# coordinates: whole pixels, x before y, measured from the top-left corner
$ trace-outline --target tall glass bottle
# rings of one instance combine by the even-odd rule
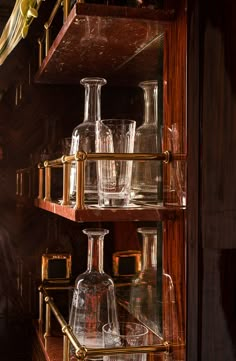
[[[104,237],[109,231],[105,229],[94,229],[84,229],[83,231],[88,237],[88,250],[87,269],[85,272],[78,276],[75,282],[75,286],[70,314],[69,323],[75,335],[81,344],[90,347],[103,347],[102,332],[102,326],[108,322],[117,323],[117,314],[115,292],[113,280],[109,275],[104,272],[103,267],[103,249]]]
[[[156,153],[161,151],[161,139],[160,126],[158,122],[158,82],[154,80],[140,82],[139,86],[143,89],[144,95],[144,122],[136,130],[134,150],[135,153]],[[133,161],[132,190],[134,199],[146,202],[156,202],[160,200],[160,192],[162,176],[161,175],[161,163],[156,161],[146,161],[142,162],[138,161]]]
[[[84,121],[73,129],[72,136],[70,154],[75,154],[77,151],[82,150],[86,152],[95,152],[95,129],[96,121],[101,119],[101,87],[106,83],[106,79],[94,77],[95,78],[83,78],[80,82],[85,88],[84,115]],[[85,202],[90,203],[97,202],[97,184],[96,161],[86,161],[85,174]],[[75,200],[76,194],[76,167],[74,162],[71,167],[70,188],[70,197],[72,201]]]
[[[158,258],[157,245],[157,228],[153,227],[142,227],[137,230],[142,236],[142,265],[141,270],[132,280],[130,296],[130,311],[136,318],[142,322],[154,332],[159,335],[161,334],[161,314],[160,310],[161,304],[161,291],[158,287],[158,273],[157,262]]]

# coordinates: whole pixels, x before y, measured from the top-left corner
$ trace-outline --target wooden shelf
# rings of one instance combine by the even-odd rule
[[[164,32],[168,23],[175,18],[175,10],[157,10],[133,8],[129,7],[77,3],[72,9],[66,21],[59,32],[40,68],[35,76],[35,82],[39,83],[68,84],[79,84],[81,77],[94,76],[104,77],[111,83],[125,85],[135,85],[144,79],[156,79],[158,74],[162,74],[162,61]],[[145,66],[148,62],[148,68]]]
[[[45,338],[43,334],[38,325],[38,321],[34,321],[35,336],[36,338],[35,343],[35,347],[34,347],[37,351],[38,349],[37,354],[41,354],[40,359],[39,357],[40,360],[51,361],[61,361],[63,358],[63,337],[58,335],[59,336],[48,336],[46,339],[46,349],[45,346]]]
[[[39,208],[45,210],[63,217],[73,221],[80,222],[94,222],[98,221],[115,222],[119,219],[119,222],[132,221],[153,221],[174,220],[180,217],[182,217],[184,210],[183,208],[176,208],[157,206],[132,206],[125,208],[100,208],[96,206],[89,206],[85,209],[81,210],[76,210],[71,206],[63,206],[57,203],[42,200],[38,199],[35,199],[34,205]]]

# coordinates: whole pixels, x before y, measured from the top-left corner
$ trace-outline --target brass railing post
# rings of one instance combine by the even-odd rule
[[[52,11],[48,20],[44,25],[45,33],[45,56],[47,56],[50,46],[50,28],[56,14],[58,10],[61,5],[61,0],[57,0]]]
[[[51,201],[51,168],[48,164],[48,161],[46,161],[44,162],[45,170],[45,195],[44,200],[47,201]]]
[[[31,173],[31,169],[30,169],[27,171],[28,175],[28,196],[30,199],[32,192],[32,182]]]
[[[38,320],[40,332],[44,331],[42,330],[43,324],[43,312],[44,300],[42,291],[42,287],[40,285],[39,290],[39,318]]]
[[[51,335],[51,309],[49,304],[47,303],[46,302],[46,307],[45,324],[45,332],[44,336],[46,340],[46,337]]]
[[[50,46],[50,31],[48,23],[46,23],[44,24],[45,32],[45,56],[47,56]]]
[[[69,347],[69,340],[67,336],[65,335],[63,335],[63,361],[69,361],[70,352]]]
[[[18,196],[20,194],[19,189],[19,185],[20,179],[19,174],[19,170],[17,170],[16,173],[16,196]]]
[[[39,176],[38,189],[38,199],[43,199],[43,184],[44,172],[44,168],[40,165],[42,164],[38,164],[38,172]]]
[[[21,169],[19,179],[19,195],[22,196],[23,196],[23,172]]]
[[[65,22],[67,18],[69,13],[70,1],[68,0],[64,0],[63,3],[63,22]]]
[[[38,42],[38,66],[40,67],[42,65],[43,57],[43,50],[42,45],[42,41],[39,37]]]
[[[32,273],[30,272],[28,272],[28,309],[31,314],[32,310],[32,303],[31,299],[32,291]]]
[[[69,205],[70,201],[70,195],[69,191],[70,187],[70,173],[71,165],[65,160],[65,156],[62,157],[63,169],[63,196],[62,205]]]
[[[80,151],[78,152],[77,152],[75,156],[76,164],[76,203],[74,209],[84,209],[85,207],[84,203],[85,177],[85,163],[87,156],[86,152]]]

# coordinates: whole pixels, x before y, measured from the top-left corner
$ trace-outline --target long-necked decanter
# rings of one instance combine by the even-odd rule
[[[161,291],[158,287],[158,265],[157,267],[158,254],[157,250],[158,246],[157,241],[158,243],[157,228],[155,227],[142,227],[137,230],[142,237],[142,254],[141,263],[142,261],[141,271],[134,276],[132,280],[130,295],[130,301],[129,305],[130,311],[138,320],[142,322],[160,337],[161,331],[161,314],[160,310],[161,306]]]
[[[136,129],[134,151],[136,153],[156,153],[161,151],[161,137],[160,126],[158,120],[158,80],[152,80],[139,83],[139,87],[143,88],[144,96],[144,122]],[[145,202],[157,203],[160,199],[161,189],[161,182],[162,178],[161,173],[161,166],[160,162],[147,160],[147,161],[133,161],[132,187],[133,199]]]
[[[75,286],[71,308],[69,322],[75,335],[81,344],[88,347],[97,348],[103,347],[102,330],[103,325],[109,322],[117,324],[117,310],[114,283],[111,277],[103,271],[103,252],[104,236],[109,232],[107,229],[92,228],[82,230],[88,237],[88,247],[87,270],[78,276],[75,282]]]
[[[96,121],[101,120],[101,87],[106,84],[106,80],[104,78],[92,77],[81,79],[80,83],[85,87],[84,114],[83,122],[74,128],[72,135],[70,154],[74,154],[78,151],[84,151],[88,153],[95,152],[95,129]],[[96,161],[88,160],[85,165],[85,202],[90,203],[97,203],[97,180]],[[76,199],[76,168],[75,163],[72,163],[70,181],[70,197],[72,201]]]

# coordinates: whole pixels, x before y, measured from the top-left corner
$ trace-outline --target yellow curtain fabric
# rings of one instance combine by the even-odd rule
[[[33,19],[38,16],[38,10],[42,0],[16,0],[13,10],[10,17],[7,22],[6,26],[4,28],[0,38],[0,64],[1,66],[7,57],[23,37],[24,38],[27,36],[29,27]]]

